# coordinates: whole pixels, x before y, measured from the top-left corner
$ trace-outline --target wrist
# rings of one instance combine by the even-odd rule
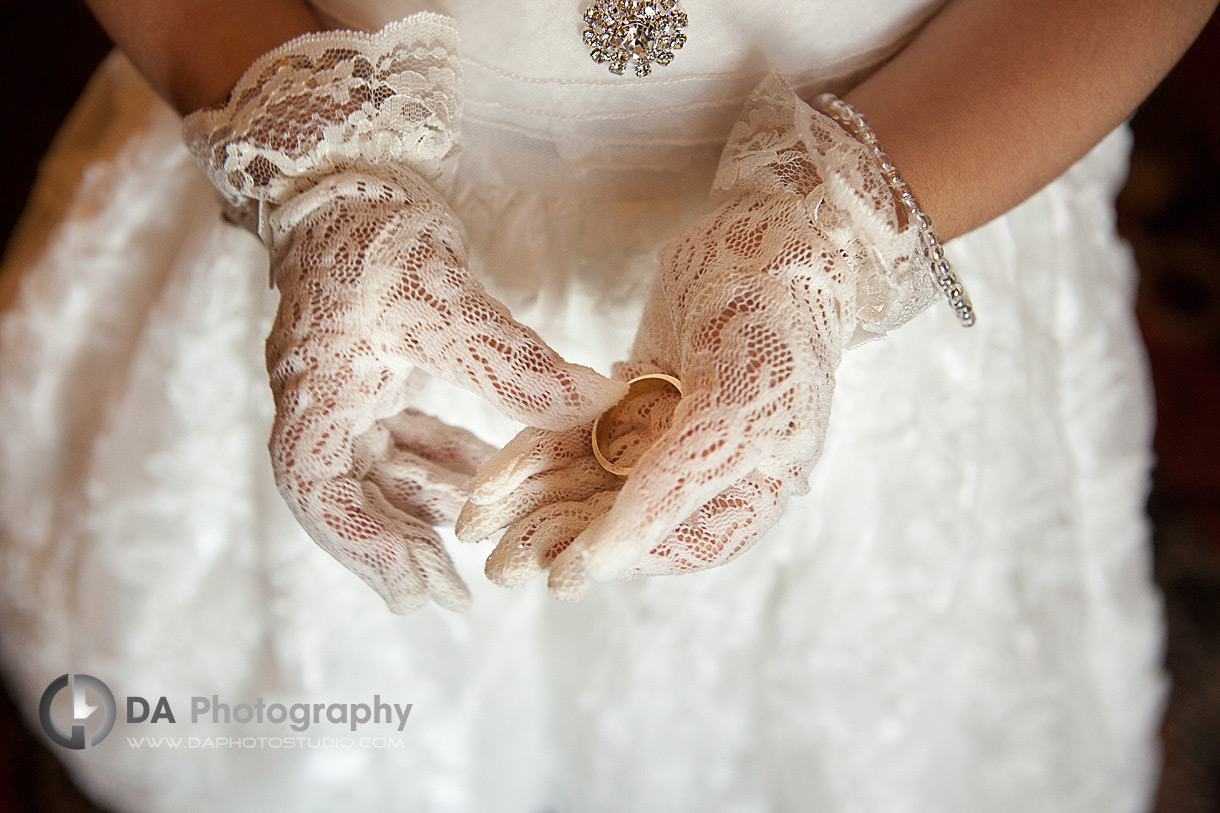
[[[944,295],[963,326],[972,326],[975,321],[975,314],[969,297],[945,256],[943,247],[929,216],[922,208],[889,156],[881,147],[875,134],[863,117],[852,105],[830,93],[824,93],[815,100],[814,107],[841,127],[859,143],[867,157],[880,171],[893,196],[897,224],[900,230],[913,228],[917,232],[921,255],[919,261],[926,265],[936,285]]]

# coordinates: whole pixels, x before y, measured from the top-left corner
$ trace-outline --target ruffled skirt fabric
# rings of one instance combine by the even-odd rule
[[[973,296],[980,324],[963,331],[942,304],[884,338],[850,351],[841,365],[826,449],[807,496],[793,501],[780,525],[737,563],[705,573],[597,586],[581,605],[552,602],[541,583],[505,591],[481,577],[486,548],[447,543],[475,596],[465,616],[430,607],[410,617],[392,617],[373,593],[313,545],[288,514],[273,485],[265,445],[272,413],[261,349],[276,304],[260,243],[220,219],[217,198],[180,143],[179,122],[116,57],[98,75],[55,146],[2,273],[21,276],[19,294],[0,321],[0,645],[7,679],[33,724],[42,689],[68,670],[100,676],[119,697],[119,723],[98,748],[61,754],[81,784],[102,802],[122,810],[685,811],[1136,811],[1146,806],[1158,766],[1154,738],[1163,692],[1160,602],[1151,585],[1146,499],[1152,421],[1149,382],[1132,312],[1135,275],[1128,250],[1115,238],[1112,202],[1130,138],[1119,130],[1062,178],[1010,214],[948,245],[948,255]],[[468,229],[477,275],[567,358],[605,370],[630,344],[659,243],[699,212],[702,196],[606,199],[491,185],[468,173],[453,202]],[[234,737],[288,733],[281,728],[189,721],[191,696],[232,702],[370,702],[373,695],[414,706],[404,730],[376,729],[393,747],[317,742],[302,748],[148,748],[129,742],[144,736]],[[516,429],[472,396],[430,381],[429,410],[501,444]],[[123,697],[169,697],[178,723],[126,724]],[[348,728],[318,724],[305,737],[342,737]]]

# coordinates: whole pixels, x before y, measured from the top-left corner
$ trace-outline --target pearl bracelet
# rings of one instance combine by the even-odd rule
[[[943,246],[933,230],[930,218],[921,208],[886,153],[879,146],[875,135],[864,119],[854,107],[830,93],[822,93],[815,101],[814,107],[832,119],[870,151],[874,159],[879,165],[891,189],[906,211],[908,218],[918,224],[922,246],[930,266],[933,279],[944,294],[963,326],[968,327],[975,323],[975,316],[969,296],[951,268],[945,256]]]

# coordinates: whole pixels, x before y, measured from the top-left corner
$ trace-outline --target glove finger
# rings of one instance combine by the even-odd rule
[[[547,584],[553,596],[565,601],[577,601],[583,598],[593,577],[590,567],[603,554],[598,548],[598,541],[615,520],[606,515],[623,510],[617,508],[621,496],[613,491],[603,497],[612,495],[618,498],[612,502],[605,500],[605,509],[587,521],[584,529],[572,540],[555,528],[553,537],[548,534],[543,540],[549,545],[546,558],[553,560]],[[609,441],[607,447],[611,459],[623,461],[624,465],[637,465],[628,481],[629,489],[643,459],[636,463],[636,457],[649,454],[648,442],[661,430],[663,437],[656,443],[673,442],[668,433],[676,432],[681,436],[689,436],[689,425],[686,430],[676,423],[684,419],[675,409],[676,398],[666,395],[655,399],[640,398],[643,405],[637,410],[633,404],[624,409],[623,414],[639,413],[629,421],[636,429]],[[647,554],[648,548],[640,544],[638,552],[623,554],[633,560],[642,554],[659,572],[664,572],[664,561],[673,557],[670,551],[662,550],[663,543]],[[506,532],[500,543],[507,548],[517,542],[515,525]],[[656,556],[657,562],[649,561],[648,556]],[[674,537],[673,542],[679,545],[682,540]],[[577,528],[563,527],[564,532]]]
[[[542,472],[567,468],[577,461],[591,461],[591,425],[557,432],[528,427],[516,436],[480,468],[470,486],[470,503],[476,505],[495,505],[507,499],[526,481]],[[669,393],[650,393],[623,406],[619,419],[628,430],[609,439],[606,450],[617,460],[637,457],[643,451],[633,454],[631,445],[640,443],[643,436],[631,434],[630,430],[644,426],[650,427],[652,437],[659,436],[669,424],[676,398]]]
[[[472,501],[463,509],[457,525],[458,538],[464,541],[481,541],[502,528],[552,503],[580,501],[600,491],[619,490],[621,482],[593,458],[589,431],[575,428],[563,438],[536,434],[531,437],[553,441],[554,445],[545,450],[538,442],[527,446],[527,453],[513,455],[512,472],[499,484],[516,483],[514,489],[493,502],[478,505]],[[628,467],[633,465],[657,436],[661,435],[671,422],[673,409],[678,399],[674,393],[668,391],[646,393],[621,406],[615,422],[603,443],[603,451],[610,459]],[[541,459],[551,459],[558,467],[536,473],[518,482],[517,478],[524,472],[534,470]]]
[[[542,472],[527,479],[503,499],[495,503],[480,505],[468,502],[461,510],[455,532],[462,542],[477,542],[486,539],[497,531],[554,503],[566,503],[584,500],[603,491],[616,491],[621,485],[618,479],[601,467],[588,453],[586,457],[576,459],[565,467]]]
[[[296,488],[284,494],[298,521],[319,546],[373,588],[395,614],[404,614],[414,611],[424,604],[429,593],[429,575],[413,555],[413,549],[432,540],[440,542],[434,531],[418,521],[412,522],[402,514],[393,521],[382,511],[370,510],[370,497],[374,506],[379,496],[374,497],[375,486],[362,484],[350,477],[337,477],[327,480],[297,484]]]
[[[545,471],[567,470],[578,464],[582,470],[589,468],[592,461],[591,427],[580,427],[557,433],[530,428],[523,431],[481,468],[471,486],[471,514],[474,505],[495,506],[501,511],[501,504],[514,499],[514,493],[532,478]],[[653,438],[660,436],[669,426],[677,399],[673,393],[648,393],[621,406],[616,425],[621,425],[605,442],[603,450],[611,459],[624,465],[632,466]]]
[[[430,527],[391,507],[375,484],[362,482],[360,474],[371,471],[389,446],[388,435],[378,424],[355,440],[341,416],[308,399],[294,396],[297,390],[285,391],[269,445],[277,486],[300,524],[317,544],[370,585],[396,614],[408,613],[423,605],[429,593],[429,578],[434,570],[440,585],[457,578],[450,565],[448,574],[443,562],[427,562],[433,570],[425,569],[412,553],[416,548],[426,553],[440,541]],[[465,591],[461,589],[444,591],[447,596]],[[452,598],[450,605],[457,607],[462,602]]]
[[[566,429],[591,421],[623,397],[627,385],[603,376],[590,368],[565,361],[532,330],[510,318],[505,307],[480,291],[469,291],[462,304],[460,313],[480,326],[467,338],[461,360],[465,368],[465,378],[474,384],[473,388],[510,418],[524,424],[552,430]]]
[[[750,437],[741,428],[748,425],[739,412],[707,407],[688,397],[679,406],[674,416],[674,427],[643,455],[603,522],[586,530],[562,556],[580,558],[592,578],[601,581],[619,577],[694,511],[754,467],[770,450],[769,438]]]
[[[470,485],[470,502],[479,505],[493,504],[505,498],[529,477],[554,468],[562,468],[572,461],[590,454],[590,427],[584,426],[562,431],[551,431],[527,426],[480,467]]]
[[[711,499],[678,525],[623,575],[627,578],[662,575],[673,575],[716,567],[733,560],[750,547],[778,521],[790,493],[779,480],[754,472]],[[594,578],[590,565],[598,551],[589,547],[586,538],[596,538],[613,519],[605,513],[590,521],[584,533],[569,541],[563,533],[533,543],[551,545],[546,557],[552,559],[548,583],[551,594],[562,601],[582,600]],[[510,528],[505,535],[506,540],[514,530]]]
[[[779,480],[756,471],[731,486],[703,505],[679,525],[629,571],[629,576],[671,575],[716,567],[733,560],[750,547],[779,520],[791,491]]]
[[[608,513],[604,513],[591,520],[587,527],[570,543],[563,547],[553,559],[548,576],[548,590],[553,597],[562,601],[577,602],[584,598],[592,581],[586,564],[588,549],[579,543],[582,536],[599,533],[607,521]]]
[[[365,475],[365,479],[376,485],[387,502],[397,510],[428,525],[448,524],[455,520],[466,500],[468,476],[396,447],[383,459],[376,462]]]
[[[398,348],[412,362],[456,385],[482,395],[508,417],[528,425],[560,430],[590,421],[622,397],[625,386],[586,367],[565,361],[534,331],[513,318],[505,305],[489,295],[467,268],[463,236],[448,208],[435,201],[432,207],[406,208],[368,249],[365,266],[384,272],[375,276],[389,280],[383,300],[392,304],[396,325],[410,325],[409,331],[399,331]]]
[[[581,501],[553,503],[517,521],[507,528],[485,565],[485,573],[490,580],[501,586],[515,586],[527,581],[546,568],[592,520],[604,513],[613,502],[615,492],[606,490]]]
[[[586,530],[562,556],[580,558],[590,578],[599,581],[619,578],[701,506],[759,466],[786,437],[805,432],[816,401],[806,378],[817,374],[804,333],[795,326],[796,312],[792,298],[781,282],[755,271],[726,272],[690,299],[683,352],[685,384],[689,393],[674,410],[673,425],[641,458],[604,522]]]
[[[471,597],[468,589],[458,574],[452,561],[435,531],[421,520],[401,512],[388,503],[376,485],[366,481],[363,489],[368,503],[380,516],[384,517],[400,532],[414,565],[423,578],[428,596],[442,608],[460,612],[469,609]]]
[[[435,417],[412,409],[407,409],[380,422],[390,433],[394,446],[451,471],[470,477],[495,453],[496,449],[468,430],[450,425]]]

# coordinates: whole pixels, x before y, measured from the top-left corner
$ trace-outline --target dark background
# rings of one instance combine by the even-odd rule
[[[1220,17],[1216,15],[1183,61],[1133,118],[1136,143],[1130,178],[1119,203],[1119,227],[1134,247],[1142,272],[1138,310],[1152,365],[1158,412],[1156,443],[1158,463],[1149,509],[1154,521],[1157,578],[1165,592],[1169,629],[1167,664],[1175,682],[1163,731],[1165,766],[1156,810],[1160,813],[1220,813]],[[21,212],[39,160],[80,89],[111,46],[78,0],[0,0],[0,86],[5,104],[1,137],[0,233],[5,240]],[[0,696],[0,811],[96,811],[74,788],[52,754],[23,725],[33,710],[20,715],[7,695]]]

